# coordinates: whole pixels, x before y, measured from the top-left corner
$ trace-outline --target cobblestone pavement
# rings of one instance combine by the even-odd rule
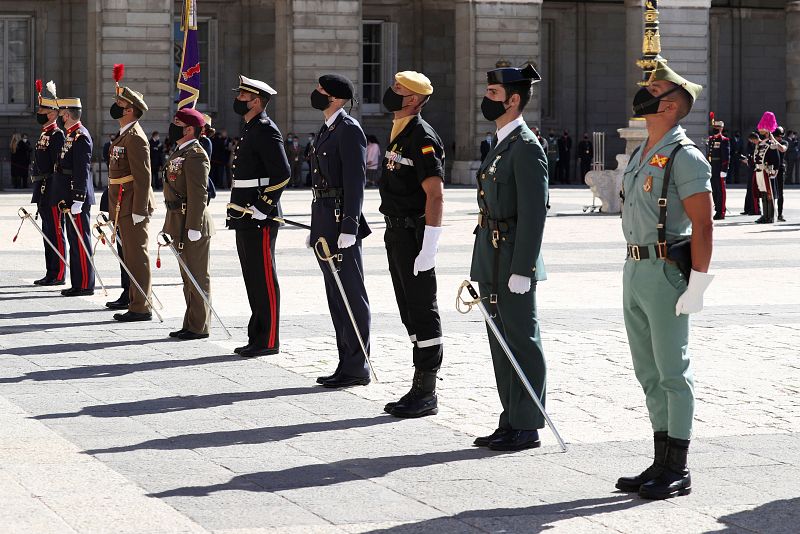
[[[548,411],[571,448],[563,455],[549,430],[542,432],[543,448],[510,455],[470,447],[474,436],[493,431],[499,410],[484,327],[478,310],[463,316],[454,309],[456,289],[468,273],[475,214],[474,190],[447,189],[445,227],[438,261],[439,295],[445,338],[439,415],[419,420],[397,420],[382,413],[383,403],[405,393],[412,373],[410,346],[397,314],[383,248],[377,191],[368,189],[365,210],[375,233],[364,241],[365,264],[373,317],[372,357],[381,382],[341,392],[315,387],[313,378],[334,369],[336,356],[321,275],[301,229],[287,228],[279,232],[277,259],[282,291],[281,355],[245,361],[230,354],[245,338],[248,309],[232,233],[224,230],[225,193],[211,203],[219,232],[212,242],[212,292],[216,308],[235,336],[229,341],[215,323],[210,340],[178,343],[166,337],[180,322],[183,305],[178,268],[170,253],[162,254],[162,269],[154,269],[154,288],[163,303],[165,322],[117,324],[103,305],[105,296],[66,299],[57,290],[30,285],[44,273],[40,237],[27,222],[15,244],[11,240],[19,222],[15,211],[29,199],[20,193],[0,196],[0,532],[323,532],[627,532],[797,532],[800,521],[800,275],[800,189],[787,190],[787,223],[765,226],[750,225],[754,218],[733,214],[716,225],[713,270],[718,274],[706,297],[706,310],[693,319],[692,343],[698,400],[696,432],[690,455],[695,493],[668,502],[647,502],[613,491],[616,477],[637,472],[649,463],[651,436],[640,388],[633,375],[621,313],[621,270],[624,256],[619,217],[581,213],[591,194],[582,189],[554,189],[543,248],[550,278],[536,290],[549,373]],[[284,216],[308,222],[309,191],[288,191],[284,196]],[[118,270],[108,250],[100,249],[96,258],[113,300],[118,295]],[[738,214],[744,191],[729,191],[731,211]],[[162,209],[150,226],[154,234],[161,226]]]

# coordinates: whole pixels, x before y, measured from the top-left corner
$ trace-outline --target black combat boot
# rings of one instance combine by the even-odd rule
[[[764,222],[769,224],[774,223],[775,213],[775,203],[774,199],[770,196],[768,196],[766,201],[767,203],[767,210],[766,219]]]
[[[392,415],[403,418],[413,418],[438,414],[438,400],[435,392],[437,376],[437,371],[429,371],[415,370],[414,376],[412,382],[411,390],[405,395],[393,406],[389,412]]]
[[[660,475],[664,468],[666,460],[667,446],[667,432],[664,431],[654,432],[654,457],[653,464],[637,476],[631,477],[623,477],[619,478],[616,484],[616,488],[624,492],[638,492],[642,485],[654,479]]]
[[[639,488],[639,496],[645,499],[661,500],[677,496],[687,495],[691,493],[691,477],[687,465],[687,457],[690,441],[668,437],[666,464],[660,475],[655,479],[645,483]]]

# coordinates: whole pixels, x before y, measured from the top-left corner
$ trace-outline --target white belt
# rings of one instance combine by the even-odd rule
[[[233,182],[232,188],[251,188],[267,186],[270,182],[270,178],[258,178],[256,179],[238,180],[234,179]]]
[[[385,157],[389,160],[402,165],[414,166],[414,161],[407,158],[398,157],[398,154],[387,150],[385,153]]]

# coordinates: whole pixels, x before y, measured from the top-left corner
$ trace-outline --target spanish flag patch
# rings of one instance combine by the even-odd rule
[[[422,147],[421,152],[423,155],[432,154],[435,152],[434,148],[431,144],[426,146]]]
[[[657,168],[664,169],[668,161],[670,157],[657,154],[655,154],[649,162],[649,165],[659,167]]]

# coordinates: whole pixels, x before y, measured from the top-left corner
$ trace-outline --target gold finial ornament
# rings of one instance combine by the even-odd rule
[[[666,62],[660,55],[661,49],[658,15],[658,0],[645,0],[644,7],[644,31],[642,49],[642,56],[635,64],[643,70],[643,78],[638,85],[644,86],[649,85],[653,73],[657,66],[657,61]]]

